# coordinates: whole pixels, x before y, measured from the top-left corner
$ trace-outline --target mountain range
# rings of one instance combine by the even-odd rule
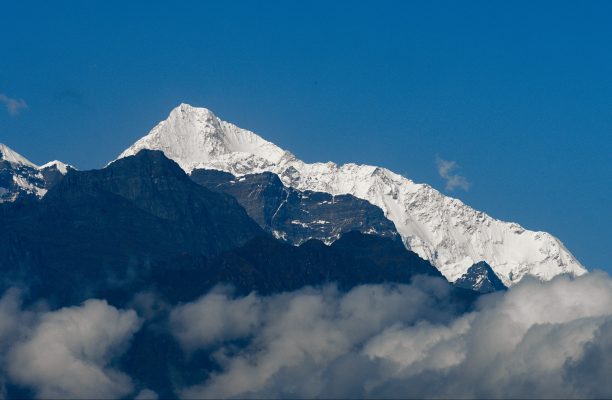
[[[221,120],[208,109],[182,104],[171,111],[167,118],[122,153],[120,158],[135,154],[142,149],[160,150],[169,158],[175,161],[189,174],[200,169],[212,169],[227,172],[237,176],[270,172],[278,176],[285,186],[299,190],[321,192],[336,196],[349,194],[379,207],[387,218],[393,222],[406,247],[432,263],[451,283],[463,276],[473,264],[483,261],[489,265],[506,286],[514,284],[528,274],[547,281],[559,274],[581,275],[587,271],[558,239],[548,233],[529,231],[515,223],[497,220],[464,204],[460,200],[445,196],[427,184],[419,184],[381,167],[353,164],[337,165],[333,162],[309,164],[254,133]]]
[[[361,284],[374,283],[410,283],[415,275],[443,276],[430,263],[408,250],[392,234],[388,237],[348,230],[329,246],[316,239],[310,239],[296,246],[278,239],[258,225],[234,197],[222,192],[210,190],[194,181],[174,162],[158,151],[142,150],[135,155],[119,159],[102,170],[80,171],[72,169],[39,200],[28,196],[0,206],[0,267],[3,285],[26,287],[34,298],[45,298],[57,305],[74,304],[92,297],[101,297],[122,306],[136,292],[153,289],[170,302],[192,301],[218,284],[230,284],[240,293],[256,292],[267,294],[332,283],[346,290]],[[346,205],[340,202],[340,217],[335,219],[342,228],[345,224]],[[456,290],[458,298],[472,299],[469,287]]]
[[[513,285],[528,274],[546,281],[560,274],[582,275],[586,270],[558,239],[547,233],[530,231],[515,223],[499,221],[435,190],[429,185],[416,183],[384,168],[357,164],[337,165],[331,162],[308,164],[257,135],[220,119],[207,109],[180,104],[169,116],[102,170],[82,173],[57,160],[39,167],[5,145],[0,145],[0,201],[7,203],[40,203],[46,207],[53,202],[68,204],[64,196],[76,196],[67,189],[67,185],[82,195],[92,196],[91,189],[100,187],[96,180],[120,170],[127,178],[121,193],[135,195],[135,187],[145,185],[146,173],[130,178],[124,168],[120,168],[126,157],[137,155],[143,150],[156,150],[177,164],[191,182],[232,199],[262,231],[281,241],[297,246],[315,239],[330,245],[344,234],[354,231],[401,241],[405,247],[431,263],[451,282],[474,283],[476,291],[488,291]],[[166,212],[161,218],[171,217],[190,224],[183,233],[172,232],[173,240],[163,240],[171,249],[181,249],[201,235],[199,223],[201,209],[165,211],[160,204],[160,192],[147,192],[147,211]],[[139,235],[157,231],[167,234],[179,228],[174,222],[167,228],[145,229]],[[118,201],[105,192],[98,204]],[[141,199],[128,197],[130,201],[137,200],[137,212],[143,212]],[[149,175],[161,172],[151,166]],[[227,249],[239,243],[228,240]],[[236,231],[226,237],[240,238]],[[66,219],[73,222],[79,219],[73,215]],[[170,184],[164,194],[173,193]],[[208,241],[208,246],[224,246]],[[111,191],[113,197],[122,194]]]

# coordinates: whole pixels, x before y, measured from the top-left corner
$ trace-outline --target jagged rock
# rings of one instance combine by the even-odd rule
[[[330,244],[339,238],[342,234],[353,231],[395,239],[399,239],[393,223],[386,218],[381,209],[367,202],[350,195],[334,196],[323,192],[301,191],[284,186],[277,175],[269,173],[246,175],[238,178],[229,173],[213,170],[195,169],[191,174],[191,178],[196,182],[212,190],[216,190],[232,195],[245,208],[247,212],[262,228],[276,237],[297,246],[312,238]]]

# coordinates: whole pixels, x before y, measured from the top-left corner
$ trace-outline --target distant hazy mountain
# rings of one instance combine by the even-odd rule
[[[419,184],[383,168],[365,165],[347,164],[339,166],[331,162],[308,164],[298,159],[291,153],[282,149],[251,132],[219,119],[209,110],[183,104],[171,111],[168,118],[157,125],[152,131],[122,153],[120,158],[135,154],[142,149],[162,150],[167,157],[174,160],[188,173],[201,168],[225,171],[238,176],[267,172],[276,173],[285,185],[299,190],[324,192],[334,195],[350,194],[378,206],[394,224],[407,247],[433,263],[450,282],[461,278],[473,264],[484,260],[506,285],[511,285],[529,274],[545,280],[564,273],[580,275],[587,271],[558,239],[547,233],[530,231],[515,223],[501,221],[473,209],[456,199],[445,196],[427,184]]]

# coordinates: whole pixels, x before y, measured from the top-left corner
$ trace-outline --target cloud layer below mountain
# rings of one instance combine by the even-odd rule
[[[578,278],[558,277],[547,283],[527,279],[506,292],[483,296],[474,311],[462,314],[450,300],[449,286],[438,279],[420,278],[410,285],[363,285],[345,293],[332,286],[311,288],[265,297],[254,294],[238,298],[228,287],[217,287],[196,301],[171,308],[158,326],[170,330],[188,357],[199,352],[210,354],[219,367],[198,384],[176,385],[177,394],[183,398],[258,397],[392,398],[421,397],[465,398],[522,397],[607,397],[611,396],[612,352],[612,279],[604,273],[595,272]],[[148,314],[116,308],[101,300],[89,300],[78,306],[50,310],[40,303],[25,308],[21,306],[19,291],[11,289],[0,299],[0,366],[4,383],[24,387],[40,397],[93,397],[116,398],[128,396],[155,397],[154,393],[119,369],[115,361],[127,350]]]
[[[445,289],[432,280],[424,280],[408,287],[361,286],[344,295],[331,287],[320,290],[309,289],[263,298],[252,296],[234,299],[228,293],[212,292],[196,302],[176,308],[172,315],[172,326],[185,349],[216,346],[215,356],[222,369],[200,385],[184,389],[183,397],[375,397],[379,398],[432,397],[599,397],[612,395],[612,384],[608,378],[612,370],[612,363],[606,354],[612,354],[612,281],[604,273],[593,273],[576,279],[560,277],[548,283],[528,280],[506,292],[483,297],[476,310],[468,314],[454,315],[451,305],[445,302]],[[250,345],[237,352],[230,346],[217,345],[222,336],[230,339],[251,338]],[[203,322],[201,318],[218,314],[221,309],[228,313],[223,317]]]

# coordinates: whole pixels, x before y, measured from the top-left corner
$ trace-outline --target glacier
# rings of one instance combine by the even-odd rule
[[[320,163],[305,163],[292,154],[252,132],[220,119],[211,110],[181,104],[170,112],[169,116],[122,153],[119,158],[133,155],[142,149],[159,150],[176,162],[188,173],[201,168],[222,170],[238,176],[255,173],[270,172],[277,174],[285,185],[301,190],[325,192],[333,195],[350,194],[378,206],[395,225],[406,247],[432,263],[451,282],[457,281],[472,265],[482,261],[487,262],[507,287],[530,275],[546,281],[560,274],[581,275],[588,272],[559,239],[548,233],[526,230],[517,223],[501,221],[468,206],[458,199],[446,196],[427,184],[417,183],[385,168],[351,163],[340,165],[332,162]]]

